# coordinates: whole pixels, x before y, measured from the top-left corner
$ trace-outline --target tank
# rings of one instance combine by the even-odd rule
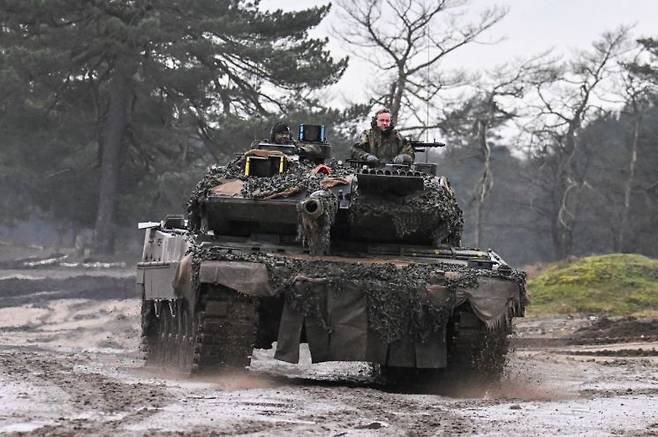
[[[142,333],[147,365],[164,365],[191,373],[248,367],[253,348],[275,348],[275,359],[298,363],[300,343],[308,343],[312,361],[363,361],[372,363],[391,381],[411,378],[422,379],[455,371],[462,375],[499,375],[504,365],[512,318],[523,315],[526,302],[525,273],[512,268],[494,251],[460,247],[463,219],[452,188],[445,177],[437,176],[434,164],[366,166],[363,162],[333,160],[321,126],[301,125],[298,143],[287,145],[258,142],[225,165],[211,167],[189,198],[187,216],[170,216],[159,222],[140,223],[145,232],[144,250],[137,268],[137,284],[142,296]],[[415,147],[431,147],[437,144],[417,143]]]

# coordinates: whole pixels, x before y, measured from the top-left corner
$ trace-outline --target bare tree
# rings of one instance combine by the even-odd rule
[[[536,156],[543,162],[544,186],[548,192],[551,205],[550,211],[551,233],[555,255],[559,259],[572,254],[574,231],[579,203],[576,196],[581,190],[589,188],[587,181],[584,177],[586,162],[579,167],[576,157],[579,146],[579,133],[591,117],[600,110],[595,92],[600,88],[603,81],[608,78],[616,60],[626,48],[628,28],[621,27],[615,31],[604,33],[600,40],[595,41],[589,51],[581,52],[575,60],[552,69],[547,69],[537,76],[534,85],[538,102],[536,106],[538,124],[533,130],[533,134],[539,145],[535,150]]]
[[[632,122],[631,140],[629,146],[629,155],[627,173],[624,182],[624,195],[621,213],[621,219],[617,230],[614,247],[616,251],[624,251],[625,238],[628,231],[632,191],[635,184],[636,167],[638,162],[639,138],[643,122],[643,116],[650,104],[650,99],[652,88],[652,84],[644,80],[633,72],[633,68],[629,68],[629,65],[638,65],[641,53],[634,57],[630,64],[625,64],[621,74],[622,95],[625,101],[625,108],[624,112],[631,118]]]
[[[415,100],[429,102],[445,84],[445,79],[435,71],[431,71],[441,60],[461,47],[473,42],[506,15],[507,9],[495,7],[484,10],[476,21],[472,22],[466,19],[463,7],[468,4],[468,0],[338,0],[337,4],[341,9],[342,27],[333,29],[337,36],[353,48],[354,54],[367,60],[383,73],[383,90],[374,98],[375,102],[388,106],[391,111],[393,123],[397,123],[400,118],[400,111],[403,106],[410,106],[413,112]]]
[[[508,122],[518,116],[520,111],[517,104],[531,85],[530,79],[546,66],[545,53],[529,60],[502,66],[485,73],[476,86],[474,94],[462,103],[457,110],[445,114],[446,118],[438,123],[444,132],[464,138],[477,149],[475,156],[481,163],[481,172],[475,184],[472,198],[474,222],[474,244],[479,247],[482,243],[483,229],[483,205],[494,184],[494,177],[491,166],[492,146],[492,138],[501,135],[500,131]]]

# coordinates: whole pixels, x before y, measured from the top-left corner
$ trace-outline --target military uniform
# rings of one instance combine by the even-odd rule
[[[325,156],[324,151],[319,144],[299,143],[292,137],[292,133],[288,125],[283,122],[276,122],[271,130],[269,141],[265,139],[261,142],[268,142],[272,144],[290,145],[294,145],[301,149],[303,157],[316,163],[320,163],[324,162]],[[277,134],[287,134],[286,138],[277,137]],[[251,149],[256,148],[258,142],[253,142]]]
[[[358,143],[353,145],[351,153],[352,159],[359,160],[366,160],[367,155],[371,154],[376,156],[381,160],[385,162],[392,162],[395,157],[400,154],[408,154],[413,160],[415,156],[413,148],[407,139],[394,129],[383,131],[376,126],[363,132]]]

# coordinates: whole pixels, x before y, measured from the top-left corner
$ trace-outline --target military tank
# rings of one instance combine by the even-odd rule
[[[300,125],[298,142],[286,145],[259,142],[223,166],[212,166],[196,187],[188,203],[188,216],[170,216],[159,222],[141,223],[145,233],[143,256],[137,266],[137,283],[142,295],[142,329],[146,363],[194,373],[248,367],[253,348],[271,348],[276,341],[275,359],[298,363],[300,343],[308,343],[312,361],[367,361],[382,369],[391,380],[440,374],[452,370],[479,375],[498,376],[504,364],[512,317],[523,316],[526,302],[525,274],[512,268],[494,251],[460,247],[463,219],[449,180],[436,175],[435,164],[393,165],[370,167],[361,162],[343,162],[332,159],[322,126]],[[438,144],[414,143],[417,150]]]

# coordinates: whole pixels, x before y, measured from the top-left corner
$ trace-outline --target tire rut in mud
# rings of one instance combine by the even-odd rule
[[[42,304],[57,299],[65,299],[80,298],[97,300],[116,299],[122,299],[139,297],[135,290],[135,280],[133,276],[123,277],[117,277],[101,275],[86,275],[63,278],[44,278],[28,279],[12,277],[0,279],[0,308],[13,306]]]
[[[371,431],[377,433],[379,429],[383,431],[390,427],[406,431],[406,435],[452,435],[477,431],[471,420],[446,405],[440,405],[426,397],[418,397],[364,388],[335,387],[331,388],[313,390],[314,399],[326,397],[330,401],[338,398],[345,407],[322,415],[322,421],[341,425],[342,429],[349,428],[357,432]],[[301,420],[318,421],[318,416],[301,416]],[[330,434],[330,428],[318,430],[318,432]]]
[[[122,382],[97,373],[88,373],[75,370],[77,355],[65,355],[45,352],[5,351],[0,354],[0,371],[10,378],[27,382],[39,381],[39,385],[54,385],[68,395],[68,401],[79,414],[98,415],[98,419],[88,418],[71,418],[60,417],[57,423],[44,426],[29,432],[21,432],[16,435],[76,435],[101,434],[110,432],[118,427],[134,421],[138,421],[153,413],[168,402],[169,396],[163,387],[151,384]],[[120,418],[102,419],[108,415],[114,415]]]

